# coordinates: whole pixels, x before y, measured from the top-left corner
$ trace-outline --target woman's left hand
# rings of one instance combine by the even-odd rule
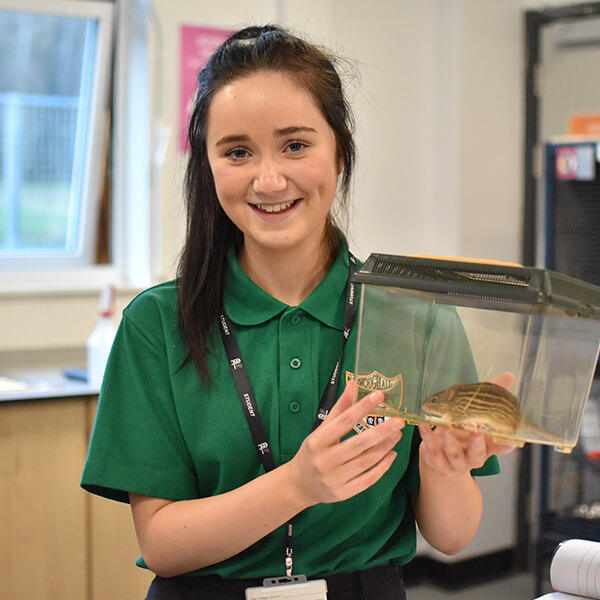
[[[514,450],[514,446],[495,442],[491,436],[475,432],[444,427],[437,427],[434,431],[429,425],[421,424],[418,426],[422,441],[420,448],[420,459],[432,470],[441,475],[448,476],[468,472],[472,469],[481,467],[490,456],[507,454]]]
[[[423,440],[420,447],[420,459],[424,464],[437,473],[443,475],[450,475],[467,472],[472,469],[481,467],[490,456],[507,454],[516,449],[514,445],[496,443],[491,436],[476,432],[444,427],[438,427],[434,430],[426,424],[419,424],[419,431]],[[509,372],[505,372],[493,379],[493,383],[508,389],[514,384],[515,376]]]

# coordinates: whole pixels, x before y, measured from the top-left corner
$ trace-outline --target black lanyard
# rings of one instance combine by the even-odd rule
[[[240,349],[234,332],[232,323],[223,306],[219,319],[219,327],[230,368],[260,461],[266,472],[274,469],[276,465],[263,421],[259,413],[257,405],[241,355]],[[323,393],[313,425],[313,431],[323,421],[337,400],[337,390],[343,354],[346,345],[355,319],[356,311],[356,298],[355,289],[356,285],[353,281],[353,276],[356,269],[356,260],[352,254],[348,253],[350,266],[346,294],[346,300],[344,316],[344,329],[339,357]],[[286,544],[286,575],[291,577],[292,563],[292,523],[289,521]]]

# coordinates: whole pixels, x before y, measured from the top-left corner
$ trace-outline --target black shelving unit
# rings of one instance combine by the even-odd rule
[[[547,144],[545,153],[546,179],[545,205],[546,213],[546,267],[600,286],[600,141],[584,141]],[[540,463],[539,525],[536,546],[535,572],[536,576],[536,594],[540,595],[548,590],[544,588],[549,580],[549,565],[556,546],[562,541],[573,538],[600,541],[600,459],[590,457],[581,439],[571,454],[561,454],[548,447],[542,447]],[[600,396],[600,373],[597,366],[593,389]],[[593,163],[590,167],[590,155]]]

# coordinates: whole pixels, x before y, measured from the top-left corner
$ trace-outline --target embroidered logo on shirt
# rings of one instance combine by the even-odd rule
[[[402,405],[403,391],[403,383],[402,374],[398,374],[392,377],[387,377],[375,370],[367,375],[359,375],[356,379],[358,387],[369,392],[374,391],[378,391],[389,392],[394,389],[399,385],[399,400],[396,407],[392,407],[383,402],[380,407],[396,410]],[[377,414],[369,414],[354,426],[354,429],[358,434],[388,419],[388,416]],[[350,371],[346,371],[346,383],[355,379],[354,374]],[[398,392],[394,395],[398,397]]]

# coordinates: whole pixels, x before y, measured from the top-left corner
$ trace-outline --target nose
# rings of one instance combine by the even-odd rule
[[[259,165],[253,181],[253,191],[258,194],[270,194],[282,191],[286,188],[287,184],[286,178],[282,172],[280,167],[272,158],[266,158],[261,161]]]

